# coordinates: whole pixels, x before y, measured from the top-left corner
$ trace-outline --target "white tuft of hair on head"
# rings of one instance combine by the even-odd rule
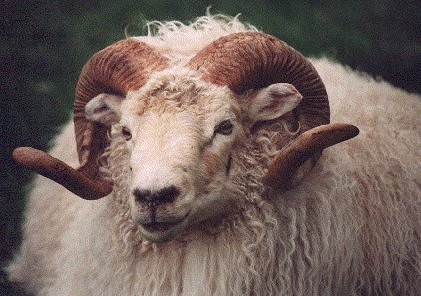
[[[233,17],[220,14],[211,15],[209,7],[205,16],[198,17],[194,21],[187,24],[177,21],[148,21],[143,25],[146,29],[147,35],[130,37],[146,43],[151,46],[170,59],[174,64],[186,62],[200,50],[215,40],[219,38],[230,34],[242,32],[258,32],[259,30],[254,26],[239,20],[240,13]]]

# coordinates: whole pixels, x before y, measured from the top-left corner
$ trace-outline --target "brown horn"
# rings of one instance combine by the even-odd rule
[[[18,147],[13,152],[13,158],[17,163],[42,175],[62,185],[69,190],[84,199],[91,200],[97,199],[107,195],[112,192],[112,184],[104,180],[98,180],[94,181],[83,173],[72,168],[63,162],[53,157],[42,151],[29,147]]]
[[[293,84],[303,97],[300,105],[294,110],[300,123],[302,132],[319,125],[328,124],[330,115],[328,97],[323,83],[313,65],[298,52],[284,42],[272,36],[256,32],[247,32],[232,34],[218,39],[202,50],[188,62],[188,66],[202,72],[203,79],[219,85],[226,85],[235,93],[240,94],[247,90],[265,87],[273,83],[284,82]]]
[[[300,124],[301,129],[298,135],[310,130],[320,125],[330,124],[330,113],[327,93],[322,81],[313,65],[298,52],[284,42],[272,36],[256,32],[247,32],[229,35],[218,39],[202,50],[188,62],[188,66],[201,72],[204,80],[220,85],[227,85],[233,92],[240,94],[250,89],[262,88],[274,83],[285,82],[294,85],[304,98],[293,112]],[[286,150],[269,165],[269,174],[263,179],[270,180],[270,184],[277,184],[274,180],[277,174],[286,180],[277,181],[284,185],[278,187],[287,187],[284,183],[288,181],[298,167],[295,165],[304,163],[309,157],[315,158],[314,165],[320,155],[321,150],[329,146],[322,143],[337,143],[344,140],[344,134],[340,132],[335,132],[337,126],[325,127],[331,131],[318,134],[318,130],[314,130],[318,135],[314,140],[306,142],[300,138],[294,143],[293,150]],[[293,153],[288,157],[297,157],[301,159],[280,164],[286,157],[285,153]],[[299,154],[299,146],[306,144],[305,153]],[[347,138],[353,137],[354,129]],[[306,133],[303,139],[307,139]],[[336,142],[333,138],[337,136]]]
[[[289,188],[290,180],[296,171],[305,161],[324,149],[328,147],[349,139],[358,135],[359,131],[357,127],[347,124],[336,123],[336,124],[321,125],[305,132],[301,134],[295,139],[287,145],[283,147],[279,153],[272,162],[264,179],[264,183],[275,189],[279,189],[283,190]]]
[[[22,147],[14,150],[14,158],[19,164],[35,171],[59,183],[74,193],[85,199],[98,199],[112,192],[112,185],[110,181],[101,180],[98,174],[98,166],[97,161],[107,145],[107,127],[87,120],[85,116],[85,106],[93,98],[102,93],[114,94],[125,97],[128,91],[138,89],[144,85],[152,72],[162,70],[167,67],[167,59],[144,43],[133,39],[127,39],[118,42],[93,55],[83,68],[76,89],[76,95],[74,105],[74,115],[75,133],[80,164],[80,168],[76,170],[61,161],[38,150]]]

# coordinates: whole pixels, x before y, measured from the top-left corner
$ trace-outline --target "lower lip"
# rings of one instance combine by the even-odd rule
[[[156,223],[142,224],[143,228],[149,232],[160,232],[165,231],[178,224],[179,223],[162,223],[154,222]]]
[[[145,239],[151,242],[160,243],[168,241],[172,239],[183,227],[185,220],[182,220],[177,223],[160,223],[156,222],[147,224],[140,224],[140,229]]]
[[[154,222],[145,224],[141,224],[142,228],[148,232],[151,233],[163,233],[168,231],[183,223],[189,214],[189,211],[188,213],[180,219],[174,222]]]

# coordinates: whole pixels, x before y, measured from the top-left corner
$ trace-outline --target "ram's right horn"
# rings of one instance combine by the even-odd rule
[[[98,179],[100,180],[93,180],[82,172],[75,169],[44,152],[30,147],[18,147],[13,152],[13,157],[16,162],[24,167],[32,170],[62,185],[70,191],[84,199],[91,200],[95,200],[103,197],[111,193],[113,188],[112,183],[109,181]]]

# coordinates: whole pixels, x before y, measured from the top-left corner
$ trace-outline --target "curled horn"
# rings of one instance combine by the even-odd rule
[[[112,184],[100,178],[97,161],[107,145],[106,135],[108,127],[86,120],[85,115],[85,106],[94,97],[102,93],[107,93],[125,97],[128,91],[138,89],[144,85],[152,72],[161,70],[167,67],[167,59],[144,43],[133,39],[127,39],[118,42],[93,55],[83,68],[77,85],[74,106],[74,121],[78,155],[81,166],[76,170],[57,159],[41,151],[22,147],[14,150],[13,157],[19,164],[35,171],[59,183],[77,195],[85,199],[97,199],[107,195],[112,192]]]
[[[300,134],[322,125],[328,125],[330,121],[330,113],[327,93],[323,83],[313,65],[298,52],[284,42],[272,36],[256,32],[247,32],[228,35],[215,41],[202,50],[188,62],[188,66],[201,72],[204,80],[220,85],[226,85],[235,93],[240,94],[250,89],[262,88],[274,83],[283,82],[293,84],[303,97],[301,102],[293,112],[300,124]],[[297,138],[298,142],[291,146],[287,154],[283,153],[277,156],[269,166],[267,176],[263,179],[271,181],[267,183],[276,188],[288,188],[288,181],[283,178],[294,174],[300,164],[311,158],[315,159],[314,164],[320,155],[322,149],[355,136],[356,127],[349,125],[347,129],[341,125],[340,132],[336,131],[340,126],[332,125],[325,128],[324,132],[317,137],[303,145],[302,137]],[[286,161],[286,154],[293,155],[298,161]],[[326,144],[318,146],[318,141]],[[324,138],[330,139],[326,142]]]

